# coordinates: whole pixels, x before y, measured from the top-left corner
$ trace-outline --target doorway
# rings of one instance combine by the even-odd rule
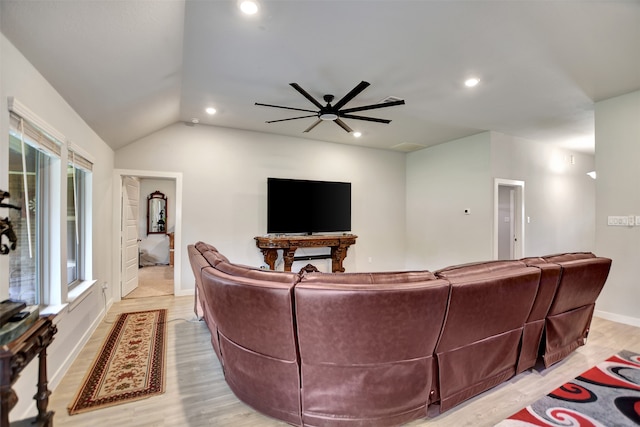
[[[122,260],[113,269],[113,276],[116,283],[113,296],[116,301],[125,298],[135,298],[165,295],[180,295],[181,257],[180,243],[181,239],[182,173],[127,170],[114,170],[114,188],[121,191],[114,191],[114,204],[115,208],[114,224],[114,259]],[[168,209],[171,213],[167,218],[167,234],[148,235],[147,230],[147,192],[162,189],[170,195]],[[127,183],[137,180],[139,187],[138,199],[139,211],[135,225],[130,224],[130,197],[127,193]],[[124,243],[131,228],[138,229],[135,269],[125,264],[129,250]],[[133,278],[132,270],[135,271],[136,279]]]
[[[524,181],[520,181],[503,179],[495,179],[494,186],[494,259],[501,260],[519,259],[524,257],[524,218],[525,207],[524,204]]]

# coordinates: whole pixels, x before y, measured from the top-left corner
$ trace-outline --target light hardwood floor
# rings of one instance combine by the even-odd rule
[[[113,305],[105,319],[98,328],[51,396],[50,409],[55,410],[54,422],[56,426],[99,427],[186,426],[257,427],[286,426],[286,424],[261,415],[237,399],[225,383],[220,366],[213,351],[208,330],[203,322],[197,322],[193,313],[193,297],[160,297],[124,300]],[[71,416],[67,414],[66,406],[71,402],[117,313],[167,307],[169,320],[167,350],[166,393],[144,400]],[[625,349],[640,353],[640,329],[594,317],[588,343],[559,364],[545,370],[529,370],[439,416],[412,422],[409,426],[439,427],[464,426],[474,427],[491,426],[620,350]]]
[[[174,270],[173,266],[165,265],[157,265],[153,266],[147,266],[138,269],[138,287],[123,298],[127,299],[149,297],[172,295],[174,294]]]

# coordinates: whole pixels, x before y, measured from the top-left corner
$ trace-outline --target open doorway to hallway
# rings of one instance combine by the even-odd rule
[[[174,295],[174,240],[176,212],[176,183],[174,179],[155,177],[136,177],[139,187],[139,212],[137,220],[138,237],[138,287],[127,293],[123,293],[123,298],[135,298],[170,295]],[[152,225],[157,213],[154,213],[153,205],[157,200],[158,195],[163,196],[161,214],[164,225],[159,232],[157,225]]]
[[[180,289],[181,253],[180,249],[182,188],[181,173],[128,170],[114,170],[114,184],[122,190],[113,196],[118,207],[114,225],[114,229],[118,243],[114,248],[121,262],[114,266],[114,274],[118,279],[119,286],[114,296],[115,300],[156,296],[173,295]],[[136,182],[138,197],[131,196],[127,183]],[[158,212],[157,193],[162,193],[164,199]],[[135,247],[122,243],[128,240],[135,242]],[[135,239],[129,239],[129,235],[135,235]]]

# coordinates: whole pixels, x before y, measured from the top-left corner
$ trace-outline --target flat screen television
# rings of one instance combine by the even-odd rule
[[[267,233],[278,234],[337,232],[351,231],[351,183],[274,178],[268,178],[267,185]]]

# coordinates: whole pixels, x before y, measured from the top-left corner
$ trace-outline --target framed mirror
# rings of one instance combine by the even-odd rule
[[[166,195],[159,191],[155,191],[148,196],[147,217],[147,234],[166,234],[167,230],[167,200]]]

